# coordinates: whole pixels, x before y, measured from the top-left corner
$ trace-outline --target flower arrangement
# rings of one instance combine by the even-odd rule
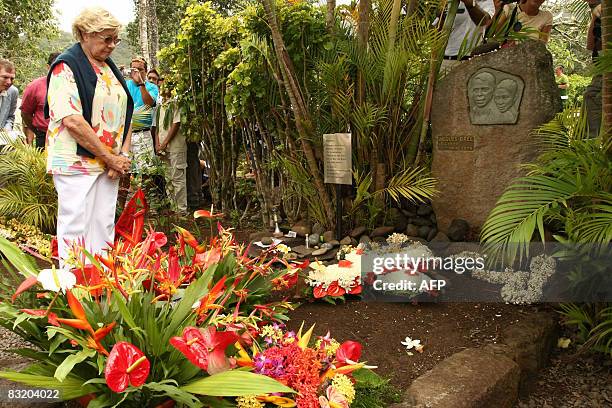
[[[373,368],[360,361],[361,353],[361,345],[353,341],[346,341],[341,344],[328,334],[318,338],[310,345],[314,326],[303,334],[303,324],[298,333],[288,331],[280,324],[265,325],[259,330],[249,353],[241,347],[236,361],[240,365],[252,368],[253,372],[270,377],[288,386],[297,392],[296,396],[281,394],[252,395],[240,397],[236,400],[238,408],[262,408],[269,405],[284,407],[312,408],[349,407],[355,399],[356,394],[354,372]]]
[[[364,250],[360,247],[345,246],[340,249],[337,255],[339,259],[339,263],[326,266],[320,261],[311,262],[309,266],[310,270],[306,279],[306,283],[312,288],[312,293],[315,298],[323,298],[333,302],[333,298],[342,298],[346,294],[356,295],[360,294],[362,289],[361,282],[361,256]]]
[[[218,226],[218,234],[208,242],[198,242],[189,231],[177,227],[177,242],[165,249],[169,239],[162,233],[150,230],[142,240],[140,231],[133,231],[114,243],[105,254],[92,256],[78,243],[73,246],[68,269],[37,270],[31,260],[13,244],[0,236],[0,252],[26,278],[13,295],[13,303],[0,303],[0,324],[34,345],[37,349],[18,349],[17,353],[35,360],[33,364],[21,372],[7,371],[0,373],[0,377],[25,384],[59,389],[63,400],[86,398],[92,407],[123,406],[154,406],[170,399],[184,406],[195,407],[222,404],[221,398],[274,393],[293,393],[292,389],[270,377],[254,372],[238,370],[233,356],[237,349],[234,343],[267,322],[281,322],[291,305],[284,301],[265,304],[262,300],[289,271],[272,269],[275,259],[247,257],[244,248],[236,244],[230,231]],[[34,291],[37,296],[24,296]]]

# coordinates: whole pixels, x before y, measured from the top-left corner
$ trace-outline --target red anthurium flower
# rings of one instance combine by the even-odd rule
[[[204,210],[199,210],[194,212],[194,217],[195,219],[200,218],[210,218],[208,219],[215,218],[220,218],[224,216],[224,214],[222,213],[211,213],[210,211]]]
[[[107,360],[105,371],[105,377],[108,387],[115,392],[123,392],[130,384],[135,387],[139,387],[144,384],[149,374],[150,367],[150,363],[142,351],[132,344],[125,342],[118,342],[113,347]]]
[[[321,285],[314,287],[313,292],[314,297],[317,298],[321,298],[327,296],[327,291],[322,287],[324,286]]]
[[[353,341],[346,341],[340,345],[336,352],[336,367],[340,367],[358,362],[361,355],[361,351],[362,347],[360,343]]]
[[[340,287],[337,281],[333,281],[329,286],[327,290],[327,294],[330,296],[336,297],[344,295],[346,292],[344,288]]]
[[[11,299],[12,302],[22,293],[29,289],[29,288],[33,286],[38,282],[37,277],[33,276],[29,277],[22,282],[19,286],[14,294]]]
[[[239,338],[237,334],[231,331],[217,332],[215,326],[209,326],[205,329],[199,329],[195,327],[188,327],[184,329],[182,337],[174,337],[170,339],[170,343],[182,353],[195,365],[205,370],[211,375],[228,370],[231,364],[225,354],[225,350],[230,344],[234,344]]]

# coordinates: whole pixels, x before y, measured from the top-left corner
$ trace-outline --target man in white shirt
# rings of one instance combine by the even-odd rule
[[[9,61],[4,59],[0,59],[0,129],[7,131],[12,131],[15,118],[15,113],[19,92],[17,88],[12,85],[15,78],[15,66]]]
[[[491,23],[497,11],[501,9],[503,4],[500,0],[461,0],[453,25],[445,51],[444,59],[441,68],[441,72],[446,72],[453,68],[460,60],[470,55],[470,52],[481,43],[485,30]]]

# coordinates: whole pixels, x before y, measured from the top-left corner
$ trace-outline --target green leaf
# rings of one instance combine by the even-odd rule
[[[23,276],[27,278],[31,276],[38,276],[38,268],[36,268],[31,258],[27,256],[14,244],[9,241],[0,235],[0,251],[8,260]]]
[[[200,277],[185,290],[184,295],[180,302],[174,308],[170,315],[171,323],[168,327],[165,334],[168,338],[175,335],[177,331],[182,325],[184,321],[192,312],[192,306],[196,301],[208,293],[208,287],[218,265],[213,265],[206,270],[201,277]]]
[[[96,351],[91,349],[80,350],[77,354],[72,354],[65,359],[57,368],[55,372],[54,376],[57,380],[61,382],[65,380],[66,376],[71,372],[75,365],[82,362],[88,358],[93,357],[96,353]]]
[[[231,370],[200,379],[179,388],[183,391],[198,395],[219,396],[233,396],[256,395],[271,393],[294,393],[294,390],[269,377],[244,371],[234,370]]]
[[[140,335],[139,331],[140,327],[135,323],[134,319],[126,305],[125,300],[119,292],[113,289],[113,296],[115,301],[114,304],[118,309],[123,319],[135,334]]]
[[[197,408],[202,406],[201,402],[198,399],[188,392],[185,391],[178,388],[175,381],[170,380],[157,383],[154,382],[145,384],[144,387],[145,387],[160,394],[160,396],[166,396],[179,403],[184,404],[189,407]]]

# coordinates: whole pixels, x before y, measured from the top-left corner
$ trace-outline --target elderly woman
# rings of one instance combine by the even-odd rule
[[[121,26],[118,20],[103,8],[89,8],[80,13],[73,24],[73,33],[78,41],[58,57],[51,67],[47,79],[48,89],[45,113],[50,119],[47,135],[47,172],[52,174],[58,197],[58,210],[57,233],[60,262],[62,266],[67,258],[70,244],[83,237],[86,249],[94,253],[100,253],[107,243],[114,240],[114,220],[120,175],[129,171],[130,125],[133,108],[133,103],[122,75],[110,57],[120,40],[117,36]]]

